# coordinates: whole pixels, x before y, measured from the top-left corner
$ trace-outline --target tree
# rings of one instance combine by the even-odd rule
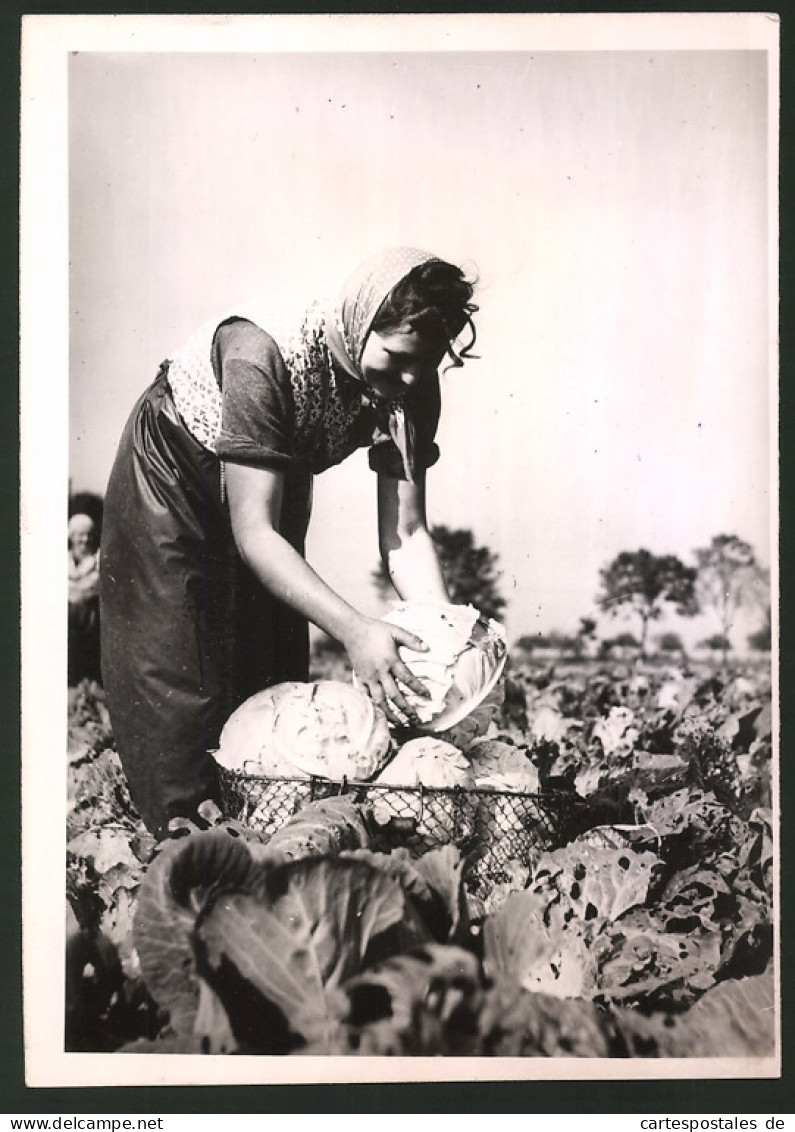
[[[637,650],[639,651],[641,646],[639,641],[630,633],[626,632],[622,632],[613,638],[605,638],[600,641],[598,653],[599,657],[603,659],[609,657],[614,654],[617,649],[623,654]]]
[[[522,635],[516,642],[516,648],[529,654],[537,650],[550,650],[562,653],[566,651],[575,652],[577,645],[575,638],[563,633],[555,628],[547,633],[538,633],[534,635]]]
[[[768,584],[767,574],[758,563],[752,546],[737,536],[720,534],[714,537],[709,546],[695,551],[697,566],[697,593],[700,604],[713,610],[717,617],[721,636],[724,640],[723,659],[724,664],[731,646],[730,633],[736,616],[741,608],[763,607],[767,598]]]
[[[699,641],[699,647],[715,652],[721,652],[725,663],[725,659],[730,648],[731,644],[728,638],[723,634],[717,633]]]
[[[609,642],[612,645],[622,648],[635,648],[640,649],[641,643],[636,639],[634,635],[625,631],[620,633]]]
[[[661,652],[684,655],[685,649],[681,636],[677,633],[670,631],[661,633],[657,641],[658,647]]]
[[[600,572],[602,588],[596,602],[612,616],[632,612],[640,619],[641,631],[639,644],[641,657],[645,655],[649,622],[660,618],[667,606],[672,606],[681,616],[693,616],[699,611],[695,594],[696,570],[683,564],[679,558],[672,555],[656,556],[644,548],[633,552],[622,552]]]
[[[487,547],[476,545],[472,531],[465,529],[452,529],[442,525],[436,525],[431,528],[431,536],[436,546],[444,578],[452,601],[459,604],[470,604],[487,617],[499,618],[507,603],[499,591],[499,581],[498,556]],[[391,591],[391,583],[382,562],[374,572],[373,580],[384,597]]]

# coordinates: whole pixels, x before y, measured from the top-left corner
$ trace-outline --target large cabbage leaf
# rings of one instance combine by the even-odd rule
[[[349,980],[344,989],[349,1005],[345,1020],[337,1029],[330,1049],[308,1047],[301,1052],[313,1054],[328,1052],[352,1056],[499,1057],[612,1057],[621,1049],[612,1018],[587,1001],[561,999],[520,989],[514,982],[485,980],[475,955],[458,947],[427,945],[420,950],[395,957]]]
[[[444,845],[431,850],[420,856],[416,863],[416,869],[425,879],[430,889],[442,902],[449,917],[449,928],[445,942],[462,942],[468,939],[470,932],[468,905],[463,880],[465,861],[457,849],[451,845]]]
[[[219,892],[204,908],[197,921],[194,936],[199,969],[224,1006],[237,1041],[251,1050],[272,1049],[275,1037],[284,1044],[290,1035],[324,1046],[332,1040],[344,1002],[339,989],[365,965],[371,953],[399,952],[430,938],[424,924],[414,912],[397,878],[363,860],[347,858],[309,858],[261,871],[255,890]]]
[[[743,1062],[771,1059],[776,1056],[777,998],[772,970],[760,975],[722,982],[708,991],[686,1011],[674,1013],[660,1012],[647,1016],[639,1011],[630,1009],[615,1009],[613,1016],[624,1038],[630,1056],[648,1056],[672,1058],[737,1058],[738,1076],[743,1076]]]
[[[339,1024],[331,1033],[329,1045],[318,1042],[302,1051],[312,1055],[327,1053],[364,1056],[430,1056],[471,1054],[477,1035],[477,1018],[485,995],[482,974],[477,958],[470,952],[455,946],[428,943],[420,948],[393,956],[348,980],[343,988],[346,1005]]]
[[[469,941],[471,932],[467,899],[463,881],[465,861],[458,849],[448,844],[429,850],[420,856],[413,858],[405,847],[394,848],[390,853],[359,850],[342,855],[364,860],[397,877],[435,940],[442,943],[464,943]]]
[[[663,864],[653,852],[641,852],[590,844],[586,836],[566,846],[543,855],[538,862],[533,879],[536,889],[546,893],[550,902],[554,899],[558,910],[564,910],[583,922],[614,921],[633,907],[644,904],[655,872]]]
[[[647,1007],[652,1004],[678,1007],[692,1001],[712,986],[720,960],[720,932],[701,929],[680,933],[666,931],[664,926],[648,909],[637,909],[614,925],[605,927],[594,947],[599,963],[598,983],[600,994],[614,1002],[641,1002]]]
[[[562,998],[557,995],[517,988],[514,982],[498,980],[486,993],[478,1021],[479,1037],[476,1053],[498,1057],[615,1057],[619,1050],[617,1031],[609,1014],[583,998]]]
[[[165,844],[146,872],[139,891],[133,930],[134,942],[140,961],[142,975],[150,994],[169,1014],[171,1027],[179,1033],[189,1033],[193,1030],[199,1002],[199,984],[190,940],[197,913],[210,893],[218,889],[245,887],[251,883],[255,865],[244,842],[231,836],[224,830],[209,830]]]
[[[526,890],[512,893],[485,921],[483,932],[486,969],[492,976],[512,979],[526,989],[563,998],[593,997],[599,985],[599,951],[593,942],[607,927],[631,909],[644,903],[654,871],[660,863],[654,854],[573,842],[569,847],[541,855]]]
[[[472,743],[484,737],[497,734],[505,702],[505,676],[504,672],[488,694],[461,719],[452,725],[434,732],[441,738],[449,742],[466,754]]]
[[[538,893],[526,890],[508,895],[503,904],[486,919],[483,926],[485,971],[494,979],[501,979],[528,990],[563,999],[589,997],[595,984],[596,962],[580,932],[580,924],[563,919],[551,926],[546,919],[550,901]]]
[[[263,848],[256,850],[257,859],[266,863],[339,854],[343,851],[365,848],[369,845],[369,833],[362,807],[351,796],[335,796],[311,802],[295,814],[271,836]]]
[[[694,1057],[768,1058],[774,1056],[776,1039],[777,996],[772,970],[761,975],[737,980],[727,980],[710,990],[688,1011],[678,1019],[675,1031],[677,1056]]]

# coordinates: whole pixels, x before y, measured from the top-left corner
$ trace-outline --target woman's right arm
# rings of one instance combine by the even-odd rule
[[[423,684],[414,677],[398,654],[399,644],[424,652],[426,647],[417,637],[398,627],[362,615],[327,585],[278,531],[283,495],[284,475],[280,471],[227,462],[225,466],[227,492],[234,538],[241,557],[262,584],[273,594],[345,646],[356,674],[375,702],[387,710],[389,700],[408,718],[417,718],[400,689],[400,681],[422,696],[428,693]]]

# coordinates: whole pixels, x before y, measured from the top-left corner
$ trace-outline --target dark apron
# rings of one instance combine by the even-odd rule
[[[271,596],[243,563],[234,544],[228,510],[221,496],[220,460],[191,437],[178,415],[167,382],[167,366],[163,366],[155,381],[137,402],[122,436],[105,497],[100,565],[100,616],[103,682],[115,741],[134,802],[149,830],[161,837],[173,816],[192,817],[200,801],[217,798],[215,764],[208,752],[216,748],[224,721],[244,699],[275,682],[308,679],[309,646],[307,620]],[[286,475],[280,532],[302,556],[310,510],[311,472],[303,470]]]

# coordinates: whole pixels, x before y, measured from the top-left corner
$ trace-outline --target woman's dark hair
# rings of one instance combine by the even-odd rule
[[[441,260],[431,260],[414,268],[394,287],[380,306],[371,326],[375,333],[388,333],[408,325],[418,333],[445,342],[454,366],[462,366],[464,358],[471,357],[476,338],[476,330],[471,316],[479,309],[472,301],[474,286],[459,268]],[[468,343],[457,351],[453,347],[453,343],[467,326],[472,336]]]

